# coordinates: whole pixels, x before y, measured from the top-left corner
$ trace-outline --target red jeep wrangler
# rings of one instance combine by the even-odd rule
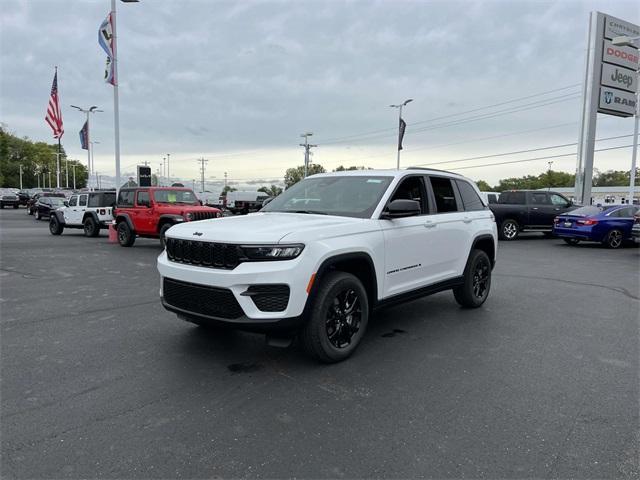
[[[137,236],[147,238],[160,238],[161,244],[164,248],[164,234],[169,228],[177,223],[221,217],[222,213],[218,208],[204,207],[191,189],[174,187],[137,187],[135,188],[122,188],[119,192],[114,217],[115,215],[118,242],[124,247],[129,247],[133,245]]]

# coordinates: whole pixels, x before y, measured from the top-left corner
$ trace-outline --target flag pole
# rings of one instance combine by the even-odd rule
[[[111,11],[112,30],[113,70],[114,106],[114,125],[115,147],[115,165],[116,187],[116,195],[119,190],[121,185],[120,174],[120,149],[119,126],[119,108],[118,79],[117,41],[116,18],[116,0],[111,0]]]
[[[61,140],[59,136],[58,139],[58,151],[56,156],[57,158],[57,168],[56,175],[57,187],[59,190],[60,186],[60,166],[61,146]]]

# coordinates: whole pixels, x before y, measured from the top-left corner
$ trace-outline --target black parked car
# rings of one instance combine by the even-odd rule
[[[66,199],[64,193],[56,192],[42,192],[36,194],[31,198],[27,204],[27,214],[32,216],[35,212],[35,207],[37,203],[40,198],[51,197]]]
[[[4,192],[0,197],[0,209],[2,209],[6,206],[8,207],[10,206],[17,209],[19,205],[19,199],[18,195],[8,192]]]
[[[26,189],[18,192],[19,202],[20,205],[22,205],[26,206],[31,198],[33,194],[36,194],[33,190]]]
[[[502,192],[497,203],[489,204],[489,208],[494,214],[500,238],[504,240],[512,240],[518,237],[519,233],[523,231],[536,231],[541,232],[550,237],[556,216],[578,208],[573,202],[562,195],[553,191],[529,190]]]
[[[51,212],[56,209],[64,206],[66,201],[64,197],[42,197],[38,199],[38,200],[34,208],[35,219],[38,220],[45,218],[50,218]]]

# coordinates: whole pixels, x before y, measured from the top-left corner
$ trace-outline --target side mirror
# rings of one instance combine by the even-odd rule
[[[421,211],[419,202],[417,201],[405,199],[398,199],[389,203],[389,204],[381,216],[381,219],[388,219],[401,218],[420,215]]]
[[[69,202],[65,200],[64,203],[63,201],[65,207],[69,207]]]

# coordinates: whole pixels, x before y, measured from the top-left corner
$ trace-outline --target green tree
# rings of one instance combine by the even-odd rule
[[[270,187],[264,186],[261,187],[256,191],[265,193],[273,197],[277,196],[282,193],[282,188],[272,184]]]
[[[355,166],[345,167],[341,165],[332,171],[335,171],[333,172],[345,171],[364,170],[372,169],[371,168],[363,166]]]
[[[630,182],[630,176],[629,171],[623,171],[610,170],[603,172],[594,172],[593,185],[598,187],[605,186],[627,186]],[[637,185],[640,180],[640,168],[636,168],[635,182]]]
[[[478,180],[476,183],[480,191],[492,191],[491,187],[490,186],[486,181],[482,180]]]
[[[295,184],[304,178],[304,165],[293,168],[290,168],[286,170],[284,179],[286,188],[288,188]],[[324,173],[327,171],[321,165],[312,163],[308,165],[308,176],[320,173]]]
[[[237,189],[228,185],[224,187],[220,195],[221,196],[226,197],[227,193],[229,192],[236,191]]]

